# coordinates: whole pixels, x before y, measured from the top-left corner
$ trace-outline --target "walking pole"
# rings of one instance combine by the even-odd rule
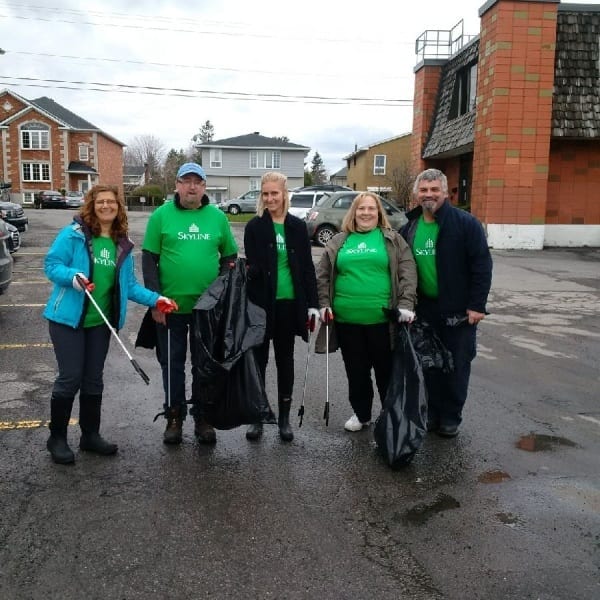
[[[76,279],[93,305],[96,309],[107,326],[125,353],[136,371],[147,385],[149,385],[150,380],[148,376],[139,365],[135,359],[131,355],[106,317],[93,297],[90,291],[88,290],[87,285],[79,275],[76,275]]]
[[[326,343],[326,400],[323,417],[325,421],[327,427],[329,423],[329,410],[330,406],[329,401],[329,328],[330,320],[332,316],[328,308],[325,311]]]
[[[305,372],[302,400],[301,405],[298,411],[298,415],[300,418],[298,427],[302,426],[304,411],[305,399],[307,382],[308,372],[310,353],[310,346],[312,333],[315,328],[315,317],[313,314],[307,323],[308,333],[307,352]]]

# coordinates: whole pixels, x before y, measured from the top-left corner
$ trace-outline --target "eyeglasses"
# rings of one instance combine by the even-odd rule
[[[99,199],[95,200],[95,206],[101,206],[105,205],[110,206],[115,206],[118,204],[117,200],[113,199]]]
[[[205,180],[198,177],[185,177],[187,178],[183,178],[177,179],[178,183],[188,186],[196,185],[198,186],[202,186],[206,184]]]

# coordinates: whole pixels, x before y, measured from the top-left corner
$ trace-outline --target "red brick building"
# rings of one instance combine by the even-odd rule
[[[485,225],[490,246],[497,248],[541,248],[545,246],[600,246],[600,5],[561,4],[558,0],[489,0],[480,9],[481,25],[479,35],[469,39],[462,33],[462,23],[448,31],[426,31],[417,41],[412,148],[412,167],[416,172],[428,167],[440,168],[448,177],[450,194],[455,202],[468,207]]]
[[[104,132],[94,125],[50,99],[46,97],[28,100],[8,90],[0,91],[0,180],[11,185],[10,191],[12,200],[25,205],[32,205],[35,193],[44,190],[86,191],[96,183],[117,185],[123,194],[123,143]]]

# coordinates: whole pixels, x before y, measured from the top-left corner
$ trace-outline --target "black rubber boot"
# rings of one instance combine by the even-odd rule
[[[182,435],[183,419],[182,412],[178,406],[174,406],[165,410],[167,421],[167,425],[163,437],[163,443],[171,445],[180,444],[182,441]]]
[[[256,423],[248,426],[246,433],[246,438],[249,440],[259,440],[263,433],[263,423]]]
[[[115,454],[118,450],[118,446],[105,440],[99,433],[101,414],[102,394],[80,394],[80,425],[82,433],[80,441],[80,449],[106,456]]]
[[[67,430],[73,403],[73,397],[58,397],[53,394],[51,398],[51,418],[49,426],[50,432],[50,436],[47,442],[47,448],[51,455],[54,462],[58,464],[72,464],[76,461],[74,455],[67,442]]]
[[[280,398],[278,404],[279,410],[278,419],[279,433],[282,441],[288,442],[293,441],[294,435],[290,425],[289,418],[292,399],[290,398]]]

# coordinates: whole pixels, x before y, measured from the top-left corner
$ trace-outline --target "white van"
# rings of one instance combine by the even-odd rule
[[[310,210],[315,206],[317,202],[326,192],[322,190],[320,191],[303,191],[290,193],[290,207],[289,212],[300,219],[304,219]]]

